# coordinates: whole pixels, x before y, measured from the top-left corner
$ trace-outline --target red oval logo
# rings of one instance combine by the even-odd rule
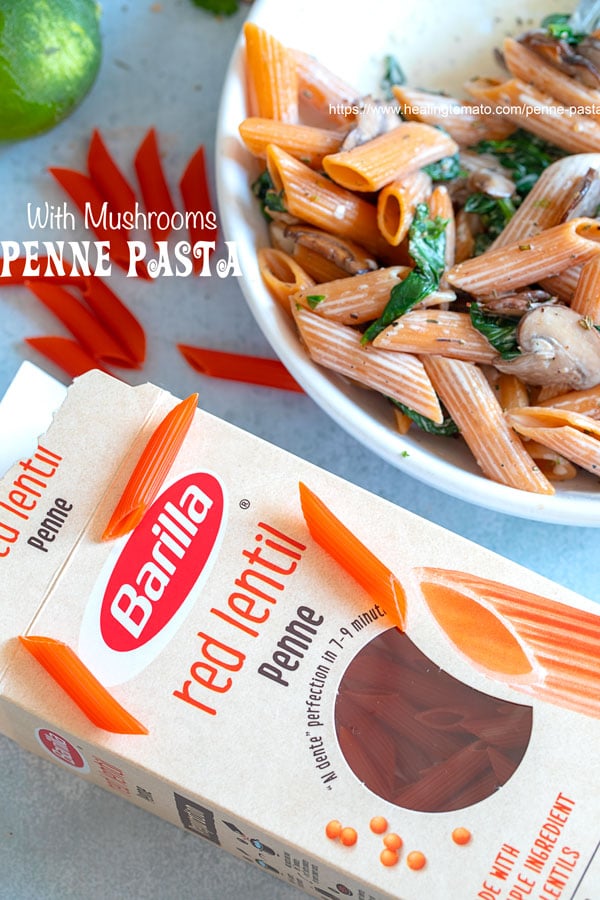
[[[162,631],[182,606],[210,558],[219,534],[224,512],[224,492],[218,479],[210,473],[200,472],[185,476],[167,488],[152,505],[123,548],[106,586],[100,612],[100,630],[105,643],[115,651],[128,652],[144,645]]]
[[[71,742],[58,733],[50,729],[39,728],[36,733],[40,744],[53,756],[61,762],[66,765],[83,771],[87,770],[87,765],[85,760],[79,751],[75,748]]]

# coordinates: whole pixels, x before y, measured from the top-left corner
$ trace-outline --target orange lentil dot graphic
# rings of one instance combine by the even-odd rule
[[[402,846],[403,842],[401,837],[396,833],[392,832],[383,837],[383,842],[386,848],[390,850],[395,851],[399,850]]]
[[[380,860],[383,865],[387,867],[393,866],[397,864],[399,860],[399,856],[397,852],[393,850],[386,848],[381,852],[380,856]]]
[[[462,827],[458,827],[453,830],[452,835],[452,839],[456,844],[460,845],[464,845],[468,843],[471,839],[471,832],[466,828]]]
[[[425,866],[426,862],[426,858],[424,854],[420,851],[411,851],[408,855],[406,859],[407,864],[410,869],[415,870],[420,870]]]
[[[350,846],[354,845],[357,841],[358,835],[356,830],[352,827],[346,826],[341,829],[340,835],[340,839],[342,843],[346,846]]]
[[[325,828],[325,832],[328,838],[334,840],[339,837],[342,830],[342,824],[337,820],[332,820],[328,822]]]
[[[388,827],[388,823],[385,817],[381,816],[374,816],[370,821],[370,828],[373,833],[378,834],[382,834],[386,831]]]

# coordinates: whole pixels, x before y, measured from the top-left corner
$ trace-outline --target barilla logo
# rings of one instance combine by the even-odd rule
[[[191,609],[203,584],[208,576],[220,545],[225,523],[225,495],[223,486],[216,475],[208,472],[195,472],[181,478],[166,488],[152,505],[137,528],[126,538],[119,541],[107,561],[95,586],[83,617],[79,649],[80,656],[104,685],[116,684],[130,679],[148,665],[168,643]]]
[[[69,768],[77,770],[80,774],[84,774],[90,771],[89,767],[85,759],[78,749],[69,741],[54,730],[43,728],[38,728],[35,733],[38,741],[44,750],[61,763]]]

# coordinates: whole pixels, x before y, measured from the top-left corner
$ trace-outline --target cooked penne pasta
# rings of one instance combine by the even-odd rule
[[[291,155],[301,160],[312,168],[319,169],[325,155],[337,152],[343,140],[344,135],[335,131],[303,125],[283,122],[267,118],[251,117],[244,120],[239,127],[241,137],[248,149],[254,156],[264,158],[269,144],[275,144]]]
[[[367,273],[320,284],[317,292],[310,287],[296,292],[291,299],[296,303],[314,311],[319,315],[347,325],[357,325],[379,317],[389,298],[390,292],[411,270],[407,267],[389,267],[375,270]]]
[[[523,82],[532,85],[540,91],[553,97],[562,104],[575,107],[585,107],[591,110],[587,114],[596,119],[600,119],[600,91],[587,87],[580,81],[562,72],[556,67],[545,61],[542,57],[514,38],[507,37],[503,45],[503,55],[506,66],[512,75]]]
[[[521,126],[545,140],[572,153],[593,152],[597,150],[600,139],[600,123],[584,115],[565,113],[560,109],[561,105],[556,98],[540,91],[518,79],[512,79],[500,84],[487,80],[478,79],[467,83],[468,90],[475,98],[490,105],[495,109],[502,109],[504,115],[516,125]]]
[[[526,386],[515,375],[500,373],[497,379],[496,385],[498,400],[503,410],[512,409],[529,405],[529,396]]]
[[[308,114],[321,121],[348,128],[352,123],[355,115],[349,107],[354,106],[359,95],[357,90],[332,72],[312,56],[297,49],[290,49],[290,53],[295,64],[298,82],[299,104],[301,111]],[[341,106],[343,111],[338,111]]]
[[[536,441],[560,454],[593,474],[600,474],[600,422],[587,416],[565,409],[542,407],[528,407],[506,413],[508,423],[522,436]]]
[[[577,263],[586,263],[600,252],[600,224],[594,219],[578,218],[550,228],[524,241],[518,241],[499,248],[493,248],[480,256],[455,265],[448,273],[448,281],[451,286],[476,294],[483,295],[496,291],[514,289],[528,285],[566,269]]]
[[[418,121],[442,128],[452,137],[461,148],[470,146],[482,140],[501,140],[507,137],[515,130],[516,126],[502,116],[496,114],[482,115],[474,111],[473,106],[446,95],[432,93],[397,84],[393,89],[394,96],[400,105],[399,113],[408,121]]]
[[[360,334],[354,329],[325,319],[302,308],[294,308],[294,314],[301,337],[311,358],[319,364],[402,403],[438,423],[442,423],[443,417],[436,394],[421,362],[414,355],[389,353],[362,344]]]
[[[335,182],[350,190],[365,192],[376,191],[393,181],[414,173],[424,166],[456,153],[459,147],[450,137],[440,130],[426,124],[411,122],[403,122],[391,130],[350,150],[344,150],[324,158],[323,163],[325,171]]]
[[[284,191],[286,208],[291,215],[331,233],[352,239],[377,256],[388,253],[391,247],[378,232],[376,207],[329,180],[274,145],[267,147],[267,167],[276,189]]]
[[[600,419],[600,385],[589,389],[578,391],[571,391],[557,395],[550,399],[536,402],[538,406],[549,407],[560,409],[567,409],[587,416],[591,418]]]
[[[512,429],[508,425],[496,396],[482,372],[472,363],[436,356],[423,357],[424,365],[435,389],[454,420],[480,468],[490,479],[522,490],[548,494],[554,493],[554,489],[533,461]]]
[[[272,35],[252,22],[246,22],[244,26],[246,57],[246,67],[251,109],[256,110],[255,115],[287,122],[298,122],[298,79],[295,61],[289,51]]]
[[[408,234],[409,228],[412,222],[416,206],[429,198],[432,188],[431,178],[424,171],[419,171],[399,180],[394,181],[387,185],[380,191],[377,201],[377,223],[380,231],[389,244],[396,246],[400,244]]]
[[[540,469],[549,481],[553,482],[570,480],[576,477],[578,470],[574,464],[558,453],[534,440],[527,440],[526,447],[528,453],[535,461]]]
[[[280,250],[266,247],[259,250],[257,254],[258,258],[259,270],[264,281],[271,294],[284,309],[289,313],[289,301],[290,295],[300,290],[314,286],[313,280],[292,257]]]
[[[378,335],[373,342],[374,346],[380,349],[400,352],[444,356],[484,364],[492,364],[498,353],[481,333],[474,328],[467,313],[442,310],[418,310],[414,309],[402,316]]]
[[[582,267],[576,289],[571,302],[571,308],[594,323],[600,324],[600,257],[591,260]]]

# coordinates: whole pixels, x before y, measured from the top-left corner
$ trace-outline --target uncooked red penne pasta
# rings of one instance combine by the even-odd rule
[[[388,302],[391,290],[412,270],[407,267],[398,266],[377,269],[373,271],[320,284],[317,291],[311,287],[296,292],[293,296],[293,301],[323,317],[348,325],[357,325],[379,317]]]
[[[377,256],[388,253],[392,249],[378,232],[376,208],[364,199],[339,186],[274,145],[270,145],[267,150],[267,167],[276,189],[285,191],[284,200],[287,211],[300,219],[326,231],[355,241]]]
[[[23,285],[26,280],[33,278],[39,281],[76,286],[80,286],[83,282],[83,276],[72,273],[72,266],[68,261],[50,256],[39,256],[35,259],[29,259],[23,256],[10,260],[4,256],[0,261],[0,287]]]
[[[106,283],[96,275],[86,279],[82,294],[87,304],[91,309],[96,317],[105,327],[124,350],[134,367],[143,365],[146,355],[146,338],[144,330],[140,322]]]
[[[491,246],[495,249],[517,241],[522,242],[535,235],[566,220],[568,213],[568,206],[578,185],[590,170],[600,171],[600,153],[582,153],[564,157],[554,162],[544,170],[511,219]]]
[[[156,245],[159,240],[166,240],[172,228],[173,217],[175,209],[161,160],[158,143],[158,139],[155,129],[150,128],[137,150],[134,159],[134,165],[144,205],[149,218],[149,229],[153,240]]]
[[[506,415],[509,425],[523,437],[537,441],[586,470],[596,475],[600,473],[600,421],[565,408],[541,407],[526,407],[509,411]]]
[[[500,290],[509,290],[532,284],[548,276],[569,268],[578,263],[585,263],[600,253],[600,225],[595,219],[577,218],[555,226],[527,239],[489,250],[478,257],[457,264],[447,273],[448,281],[452,287],[459,288],[474,294],[484,295]]]
[[[400,105],[399,113],[406,119],[417,121],[444,128],[462,149],[484,140],[502,140],[514,132],[516,126],[499,114],[482,115],[472,106],[453,97],[428,92],[403,85],[393,86],[393,94]]]
[[[344,150],[326,157],[323,161],[325,172],[337,183],[348,189],[364,192],[376,191],[393,181],[415,172],[427,165],[457,152],[458,146],[447,134],[429,125],[412,122],[401,122],[397,127],[350,150]]]
[[[482,364],[492,364],[498,353],[481,333],[472,324],[468,313],[432,309],[420,310],[413,309],[399,318],[376,337],[373,342],[374,347],[384,350],[420,354],[430,354],[466,360]]]
[[[206,376],[302,393],[302,388],[280,361],[276,359],[251,356],[180,344],[178,348],[188,363],[197,371]]]
[[[319,169],[325,155],[337,152],[345,136],[336,131],[304,125],[281,122],[273,119],[250,117],[243,121],[239,127],[241,137],[245,145],[254,156],[264,158],[268,144],[275,144],[288,153],[304,162],[312,168]]]
[[[402,242],[408,234],[409,229],[412,222],[416,206],[430,197],[432,186],[431,179],[423,170],[407,176],[401,180],[396,180],[385,186],[380,192],[377,199],[377,221],[379,229],[389,244],[396,246]]]
[[[571,308],[596,324],[600,324],[600,256],[591,260],[582,267],[576,290],[570,304]]]
[[[561,105],[557,98],[549,95],[518,79],[515,78],[500,84],[483,79],[476,79],[466,84],[468,92],[478,100],[490,105],[495,109],[501,109],[504,115],[513,123],[524,128],[543,139],[572,153],[596,152],[600,139],[600,123],[584,115],[564,115],[561,110]]]
[[[298,122],[298,80],[295,60],[287,49],[273,36],[252,22],[247,22],[244,26],[246,57],[246,66],[251,102],[256,107],[256,115],[286,122]]]
[[[192,394],[186,399],[177,404],[163,419],[154,430],[144,448],[130,476],[102,534],[102,540],[107,541],[126,535],[136,527],[158,494],[187,434],[197,407],[198,394]]]
[[[295,64],[298,82],[299,105],[301,112],[325,122],[348,128],[352,124],[355,114],[348,107],[355,106],[359,93],[355,88],[333,73],[320,62],[305,52],[295,49],[289,50]]]
[[[304,483],[300,482],[299,487],[302,511],[310,533],[315,540],[350,576],[354,578],[375,601],[379,602],[389,617],[390,623],[403,631],[406,618],[406,597],[403,587],[397,578],[382,561],[371,552],[333,513],[318,496],[311,491]]]
[[[97,368],[104,372],[102,365],[73,339],[61,336],[41,336],[24,338],[27,344],[64,372],[71,380]]]
[[[68,645],[51,637],[36,635],[18,636],[22,646],[29,652],[54,680],[69,696],[92,723],[97,727],[113,733],[124,734],[148,734],[148,730],[124,708],[117,701],[101,684]]]
[[[259,270],[262,278],[269,291],[274,298],[288,314],[290,309],[289,302],[290,296],[296,292],[312,288],[315,282],[301,267],[293,257],[281,250],[271,247],[260,248],[257,255]]]
[[[530,49],[522,42],[509,37],[504,41],[502,50],[505,64],[511,74],[525,83],[532,85],[543,93],[551,96],[568,107],[585,107],[590,110],[586,114],[595,119],[600,119],[600,91],[588,87],[580,81],[562,72],[556,67],[545,61],[541,55]]]
[[[98,130],[94,129],[89,145],[87,160],[88,171],[92,180],[107,203],[112,212],[134,216],[136,207],[136,196],[133,189],[114,160]]]
[[[436,390],[484,474],[492,480],[523,490],[553,495],[554,489],[533,461],[512,429],[508,425],[494,392],[482,372],[472,363],[441,357],[423,357],[425,368]]]
[[[131,368],[137,365],[124,351],[111,335],[76,297],[63,287],[48,283],[38,283],[31,281],[25,284],[42,304],[67,328],[82,347],[95,360],[120,367]]]
[[[439,424],[443,421],[443,415],[435,392],[421,362],[413,355],[390,352],[362,344],[360,333],[353,329],[335,322],[327,320],[303,308],[296,308],[294,315],[301,337],[311,358],[317,363],[403,404]]]

